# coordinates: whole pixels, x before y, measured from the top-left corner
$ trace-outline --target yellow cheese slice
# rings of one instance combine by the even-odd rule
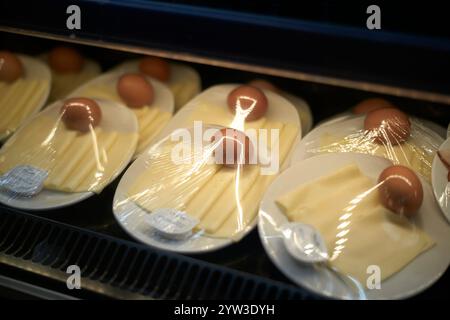
[[[44,183],[44,188],[67,192],[100,192],[111,180],[119,168],[125,165],[131,152],[136,146],[138,137],[136,133],[128,133],[112,131],[105,131],[98,127],[87,133],[81,133],[66,129],[65,125],[54,116],[42,115],[34,119],[3,146],[0,152],[0,173],[3,174],[19,165],[29,165],[48,170],[48,177]]]
[[[366,214],[355,220],[349,229],[349,233],[335,241],[334,254],[334,260],[330,261],[333,266],[347,274],[354,276],[360,283],[365,284],[369,275],[367,272],[367,268],[372,265],[379,266],[381,273],[381,280],[383,281],[398,272],[406,266],[419,255],[433,246],[435,242],[425,233],[416,227],[404,217],[400,217],[381,206],[379,206]],[[347,239],[347,240],[340,245],[335,243]]]
[[[150,213],[157,208],[175,208],[179,210],[185,210],[187,202],[218,169],[218,165],[203,163],[198,168],[192,163],[181,164],[172,162],[172,150],[173,144],[169,144],[164,146],[159,154],[155,154],[153,159],[149,161],[149,166],[139,177],[132,186],[128,192],[129,198]]]
[[[253,184],[240,200],[240,206],[246,210],[240,210],[235,207],[233,211],[228,216],[224,223],[212,233],[212,237],[231,238],[238,240],[242,234],[240,231],[244,230],[257,216],[260,201],[270,183],[275,179],[277,175],[260,175],[254,180]],[[290,124],[286,124],[281,131],[280,139],[281,143],[280,148],[280,165],[285,162],[298,133],[298,127]]]
[[[367,268],[372,265],[378,266],[381,271],[381,278],[385,279],[400,270],[414,259],[418,255],[432,246],[433,242],[426,234],[405,218],[397,216],[381,206],[379,201],[377,188],[371,180],[362,174],[356,164],[344,167],[331,174],[327,175],[303,185],[278,198],[275,202],[291,221],[296,221],[312,225],[318,230],[326,242],[331,261],[330,264],[345,274],[353,276],[364,285],[368,276]],[[341,188],[344,183],[346,188]]]
[[[25,78],[21,78],[10,84],[3,84],[0,88],[0,114],[2,115],[0,118],[0,136],[5,136],[15,131],[19,126],[36,108],[36,107],[43,98],[47,89],[50,85],[48,81],[42,80],[33,80]]]
[[[330,152],[350,152],[370,154],[383,157],[389,159],[395,164],[403,165],[409,167],[423,176],[427,181],[431,182],[431,167],[435,152],[420,147],[418,142],[413,138],[406,142],[398,145],[386,145],[378,144],[360,134],[353,135],[342,138],[326,133],[320,137],[320,144],[319,148],[313,148],[308,152],[317,152],[321,153]]]

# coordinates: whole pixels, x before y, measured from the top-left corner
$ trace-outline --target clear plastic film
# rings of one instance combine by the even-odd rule
[[[339,298],[391,298],[415,290],[441,273],[448,265],[450,255],[434,249],[441,245],[447,246],[449,225],[443,220],[436,204],[429,184],[408,167],[394,165],[386,159],[370,155],[346,153],[342,154],[327,154],[304,160],[295,164],[278,177],[270,187],[263,199],[260,211],[260,233],[264,246],[279,267],[295,281],[320,293]],[[430,262],[434,267],[429,270]]]
[[[158,143],[137,159],[123,177],[119,186],[114,204],[115,212],[120,212],[119,218],[125,227],[129,227],[134,216],[150,215],[166,210],[178,212],[195,220],[196,224],[191,235],[187,235],[186,241],[199,236],[237,241],[243,237],[255,224],[260,201],[266,189],[279,173],[285,164],[300,134],[300,126],[295,108],[276,94],[268,93],[269,99],[268,109],[265,115],[255,121],[246,121],[246,114],[238,111],[234,115],[227,106],[227,96],[238,85],[222,85],[209,89],[197,97],[179,111],[164,130],[166,136]],[[276,109],[284,111],[284,115],[277,114]]]
[[[424,177],[431,184],[431,171],[433,159],[443,139],[436,133],[423,124],[420,120],[412,117],[400,120],[394,116],[384,121],[373,123],[367,120],[368,114],[320,126],[307,135],[294,155],[294,160],[299,160],[325,153],[339,153],[348,152],[369,154],[383,157],[392,161],[392,163],[409,167]]]
[[[39,111],[44,106],[49,95],[52,78],[49,70],[41,61],[25,55],[17,55],[10,53],[18,59],[21,66],[21,73],[18,78],[12,81],[3,81],[0,76],[0,141],[4,140],[8,137],[27,119]],[[2,58],[0,52],[0,74],[2,69],[11,69],[6,65],[9,62]]]
[[[85,115],[73,111],[80,111],[76,107],[85,108],[84,100],[73,99],[57,101],[40,113],[36,115],[24,124],[3,146],[0,151],[0,185],[1,201],[9,203],[19,198],[27,198],[31,201],[38,202],[37,207],[49,207],[62,205],[65,200],[58,197],[69,194],[99,193],[123,170],[130,160],[135,150],[138,138],[136,117],[128,109],[109,101],[97,99],[92,101],[99,109],[94,109],[90,106],[89,117],[96,119],[88,123],[80,122],[80,118]],[[24,192],[17,192],[17,184],[24,184]]]

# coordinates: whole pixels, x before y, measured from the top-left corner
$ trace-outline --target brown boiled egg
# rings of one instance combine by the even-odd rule
[[[170,66],[168,62],[163,59],[156,57],[146,57],[141,59],[139,65],[139,70],[146,75],[157,79],[163,82],[167,82],[170,77]]]
[[[76,130],[82,132],[88,132],[91,127],[97,126],[100,122],[102,117],[102,113],[100,107],[97,102],[91,99],[87,98],[79,97],[81,98],[70,98],[64,101],[64,103],[60,110],[62,114],[62,120],[65,124],[68,129],[72,130]]]
[[[229,93],[227,100],[228,106],[232,113],[236,114],[236,113],[240,114],[244,117],[246,121],[252,121],[257,120],[261,118],[266,114],[268,107],[268,100],[266,96],[263,91],[258,88],[248,85],[241,85],[236,88]]]
[[[0,81],[4,81],[9,83],[14,81],[21,77],[24,73],[24,69],[22,63],[16,55],[8,51],[0,51]]]
[[[266,80],[262,79],[255,79],[249,82],[248,81],[248,85],[264,90],[269,90],[274,92],[278,92],[279,90],[277,87],[270,82]]]
[[[396,213],[410,217],[416,213],[421,206],[423,201],[423,190],[421,182],[415,172],[404,166],[398,165],[394,165],[383,170],[379,177],[378,182],[380,183],[379,190],[379,194],[381,202],[385,207]]]
[[[386,108],[382,109],[378,109],[370,112],[366,115],[364,122],[364,129],[373,133],[375,138],[375,142],[383,144],[397,145],[407,140],[410,136],[411,126],[408,115],[396,108]]]
[[[390,102],[384,99],[380,98],[370,98],[364,100],[360,102],[355,106],[354,106],[352,110],[353,114],[365,114],[371,111],[378,110],[376,109],[391,108],[395,108],[395,106]]]
[[[119,95],[127,105],[128,107],[133,108],[141,108],[147,105],[152,104],[154,97],[154,90],[152,85],[143,75],[139,74],[123,74],[120,78],[117,84],[117,91]]]
[[[217,164],[221,164],[232,167],[236,165],[250,164],[253,154],[253,146],[248,136],[242,131],[231,128],[223,128],[216,133],[212,138],[211,142],[217,142],[214,152],[215,159]]]
[[[48,62],[50,66],[55,72],[60,73],[76,73],[80,72],[83,67],[84,63],[84,58],[79,52],[72,48],[66,47],[56,47],[49,52],[48,57]]]

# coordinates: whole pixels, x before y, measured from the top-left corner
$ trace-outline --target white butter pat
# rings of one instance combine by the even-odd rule
[[[185,212],[170,208],[162,208],[154,210],[150,215],[146,216],[146,222],[151,226],[163,236],[167,238],[179,240],[185,239],[192,234],[192,230],[199,222],[199,220],[188,215]]]
[[[21,165],[23,166],[18,166],[12,169],[2,176],[0,178],[0,187],[4,190],[18,196],[25,197],[31,197],[39,193],[42,189],[45,181],[48,176],[48,172],[44,170],[32,166],[26,165]]]

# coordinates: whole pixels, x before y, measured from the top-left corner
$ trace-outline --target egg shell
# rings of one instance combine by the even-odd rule
[[[395,108],[395,107],[392,103],[387,100],[380,98],[371,98],[363,100],[353,107],[352,112],[355,114],[365,114],[372,111],[385,108]]]
[[[170,66],[168,62],[163,59],[156,57],[146,57],[141,59],[139,63],[139,70],[146,75],[157,79],[163,82],[167,82],[170,77]]]
[[[141,108],[147,105],[151,105],[154,99],[154,90],[152,85],[143,75],[139,74],[123,74],[119,79],[117,83],[117,91],[119,95],[129,108]]]
[[[279,89],[274,85],[270,82],[266,80],[262,79],[254,79],[248,83],[248,85],[264,90],[269,90],[275,92],[279,92]]]
[[[70,98],[64,101],[64,103],[60,110],[62,116],[62,120],[66,126],[70,130],[74,130],[82,132],[89,132],[91,127],[96,127],[101,122],[102,114],[101,109],[97,102],[91,99],[87,98],[80,97],[78,98]]]
[[[235,115],[237,111],[239,112],[246,111],[251,108],[250,112],[246,114],[245,121],[253,121],[257,120],[261,118],[266,114],[268,107],[268,100],[266,96],[263,91],[258,88],[251,86],[247,85],[239,86],[230,92],[227,99],[228,106],[230,110]],[[243,110],[239,111],[239,108]]]
[[[409,217],[413,216],[418,211],[422,204],[423,200],[423,188],[420,180],[414,171],[404,166],[394,165],[383,170],[380,175],[378,181],[380,183],[379,190],[380,201],[385,207],[394,212]]]
[[[24,74],[24,68],[22,63],[18,57],[14,53],[7,51],[0,51],[0,81],[4,81],[9,83],[13,82],[19,78]]]
[[[56,47],[49,52],[48,57],[48,62],[51,68],[55,71],[59,73],[76,73],[80,72],[83,67],[85,62],[83,56],[79,52],[72,48],[66,47]]]
[[[364,122],[364,129],[373,134],[375,142],[386,145],[394,145],[401,144],[409,138],[411,130],[411,124],[408,115],[396,108],[386,108],[382,109],[378,109],[370,112],[366,115]]]

